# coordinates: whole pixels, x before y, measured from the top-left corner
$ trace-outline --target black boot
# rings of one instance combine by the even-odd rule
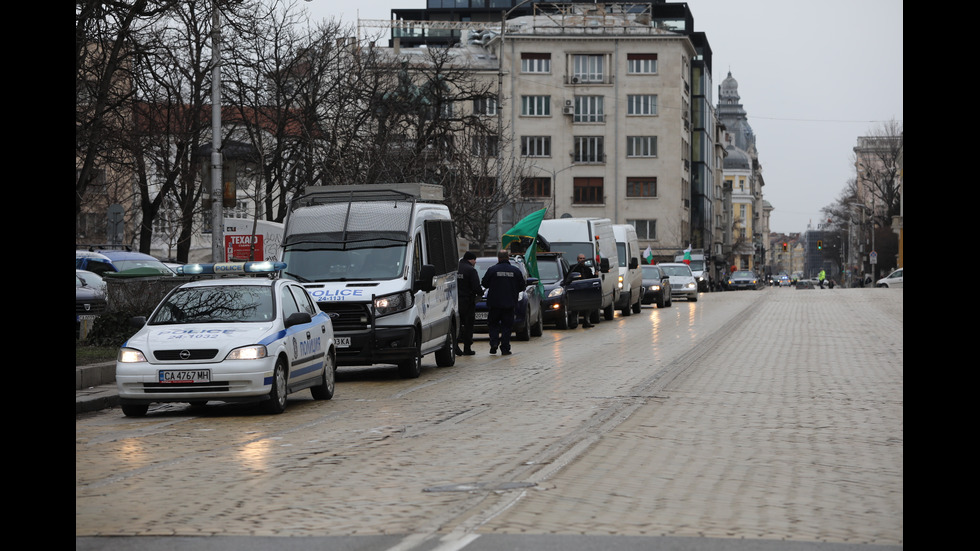
[[[459,348],[458,344],[456,345],[455,346],[454,351],[455,355],[459,356],[464,355],[464,351]]]
[[[471,345],[467,344],[464,347],[463,355],[475,355],[475,351],[471,349]]]

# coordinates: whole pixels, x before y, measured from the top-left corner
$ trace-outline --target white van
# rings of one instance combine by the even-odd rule
[[[281,261],[287,263],[282,276],[302,283],[321,309],[330,316],[334,328],[338,365],[396,364],[405,379],[420,376],[422,355],[434,353],[437,365],[444,368],[455,364],[455,342],[459,327],[456,279],[458,262],[455,230],[448,207],[442,204],[442,187],[423,184],[386,184],[366,186],[325,186],[308,188],[306,194],[292,200],[285,224]]]
[[[640,313],[643,293],[642,271],[639,265],[640,254],[637,236],[634,225],[624,225],[616,224],[612,226],[616,242],[619,267],[619,277],[618,281],[620,293],[616,306],[621,312],[623,316],[629,316],[633,313]]]
[[[592,268],[600,279],[602,291],[601,309],[606,320],[612,320],[619,297],[618,271],[619,261],[611,221],[607,219],[593,218],[560,218],[542,221],[538,233],[549,243],[551,251],[562,252],[570,264],[574,264],[578,254],[584,254]],[[590,316],[593,323],[600,321],[597,311]]]

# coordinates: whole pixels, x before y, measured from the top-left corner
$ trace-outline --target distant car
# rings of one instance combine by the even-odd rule
[[[512,255],[510,262],[521,270],[528,283],[526,290],[520,293],[519,304],[515,310],[515,317],[513,331],[517,340],[527,341],[533,336],[541,336],[543,332],[543,326],[542,297],[539,291],[538,280],[530,277],[522,257]],[[486,303],[486,289],[482,298],[476,303],[474,332],[488,332],[488,319],[489,309]],[[477,257],[475,268],[481,280],[491,266],[498,262],[497,257]]]
[[[644,291],[642,301],[643,304],[651,304],[656,303],[658,308],[670,307],[672,303],[671,286],[669,276],[661,269],[659,265],[642,265]]]
[[[761,278],[752,271],[743,270],[733,272],[728,278],[727,283],[728,289],[733,290],[748,289],[757,290],[762,288],[764,284]]]
[[[107,307],[107,302],[104,288],[100,288],[97,284],[92,284],[88,283],[87,279],[92,279],[86,274],[96,275],[76,269],[75,289],[76,299],[75,335],[77,340],[81,335],[81,329],[82,321],[87,320],[93,320],[105,311]]]
[[[335,390],[336,353],[332,323],[327,315],[319,310],[306,290],[295,281],[262,277],[235,277],[224,279],[202,279],[183,284],[170,292],[155,309],[141,329],[120,348],[116,365],[116,378],[122,412],[127,416],[144,416],[153,402],[187,402],[201,405],[210,400],[229,402],[261,402],[269,413],[277,414],[285,410],[287,395],[310,387],[314,400],[332,399]]]
[[[903,288],[903,272],[904,268],[900,268],[890,273],[889,275],[881,279],[876,282],[876,287],[889,288]]]
[[[76,268],[91,271],[103,276],[107,273],[118,272],[128,272],[123,275],[163,275],[172,276],[176,273],[153,256],[135,251],[106,249],[101,249],[96,251],[76,251]]]
[[[602,295],[601,283],[598,278],[582,279],[577,272],[570,276],[570,267],[561,252],[538,252],[536,259],[540,280],[543,286],[542,311],[544,324],[553,324],[559,329],[573,329],[577,327],[579,312],[597,311],[601,307]]]
[[[791,286],[792,283],[788,275],[783,274],[779,276],[778,281],[778,285],[781,287],[786,287]]]
[[[85,270],[76,269],[76,275],[83,280],[86,285],[95,288],[103,293],[106,293],[106,284],[104,279],[96,273]]]
[[[668,275],[670,282],[672,298],[684,298],[692,303],[698,301],[698,286],[695,278],[689,266],[683,263],[662,263],[657,265]]]

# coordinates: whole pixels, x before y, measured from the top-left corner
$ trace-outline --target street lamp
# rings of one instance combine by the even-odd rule
[[[222,170],[221,135],[221,125],[220,56],[220,14],[217,0],[213,1],[212,41],[212,140],[211,163],[211,200],[212,232],[212,262],[220,262],[224,260],[223,251],[223,193]]]
[[[559,170],[553,168],[549,169],[552,175],[551,186],[551,192],[553,200],[553,205],[552,209],[553,213],[553,218],[557,218],[557,205],[556,201],[557,191],[557,174],[573,168],[576,165],[571,165]],[[548,169],[532,164],[531,167],[543,171],[548,171]]]

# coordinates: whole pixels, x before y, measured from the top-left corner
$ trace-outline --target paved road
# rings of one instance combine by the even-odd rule
[[[160,407],[144,420],[124,419],[116,409],[76,417],[76,549],[263,549],[270,541],[298,548],[398,550],[585,549],[878,549],[903,547],[903,291],[878,289],[769,290],[707,294],[699,301],[605,322],[591,330],[549,331],[531,343],[517,343],[513,357],[465,357],[449,370],[427,366],[420,380],[402,381],[375,370],[343,372],[336,399],[324,404],[296,394],[284,415],[271,417],[225,406],[194,411],[177,405]]]

